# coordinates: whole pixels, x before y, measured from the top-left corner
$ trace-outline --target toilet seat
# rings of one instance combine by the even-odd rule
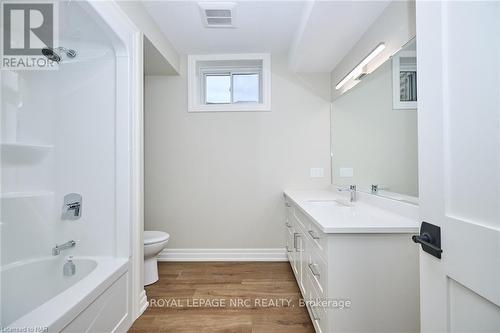
[[[163,242],[168,241],[169,237],[169,234],[165,232],[159,231],[144,231],[144,237],[143,235],[144,241],[144,245],[149,245]]]

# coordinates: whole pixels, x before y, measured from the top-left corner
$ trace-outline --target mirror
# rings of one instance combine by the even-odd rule
[[[417,109],[417,88],[416,55],[416,44],[414,40],[407,44],[404,48],[392,56],[392,76],[393,98],[393,109]]]
[[[331,132],[332,136],[332,180],[334,185],[344,185],[355,184],[359,190],[413,203],[418,203],[418,160],[417,125],[416,44],[413,39],[399,51],[375,70],[362,78],[354,87],[332,102]]]

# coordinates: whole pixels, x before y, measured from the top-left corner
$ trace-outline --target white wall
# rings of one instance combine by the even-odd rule
[[[164,35],[143,6],[140,1],[121,0],[117,2],[121,9],[145,36],[144,42],[145,48],[145,73],[178,74],[180,67],[180,60],[179,55],[171,43]]]
[[[298,77],[288,71],[285,57],[272,61],[272,112],[187,113],[187,79],[185,75],[185,60],[182,66],[183,75],[176,77],[146,77],[145,88],[145,229],[168,231],[171,235],[170,248],[273,248],[284,247],[283,229],[284,215],[282,192],[285,187],[310,188],[324,187],[330,184],[329,130],[329,74],[316,74],[305,77]],[[321,167],[325,169],[325,178],[309,179],[309,167]]]
[[[367,76],[354,88],[332,103],[332,120],[333,184],[356,184],[362,188],[368,189],[371,184],[378,184],[392,192],[418,196],[417,109],[396,110],[392,109],[392,63],[390,59],[375,71]],[[354,178],[339,178],[339,170],[342,167],[354,168]]]
[[[416,32],[415,23],[415,0],[404,0],[402,1],[394,1],[387,7],[376,21],[368,28],[366,32],[342,60],[331,73],[332,97],[334,99],[338,98],[344,92],[350,88],[348,84],[338,90],[334,89],[336,85],[381,42],[385,42],[385,49],[373,60],[366,66],[366,70],[370,72],[386,61],[389,57],[400,49],[405,44],[410,40],[415,37]]]

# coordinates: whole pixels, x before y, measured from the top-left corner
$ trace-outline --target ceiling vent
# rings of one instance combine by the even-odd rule
[[[211,28],[234,28],[234,8],[236,4],[232,2],[202,2],[198,4],[200,6],[203,23],[206,27]]]

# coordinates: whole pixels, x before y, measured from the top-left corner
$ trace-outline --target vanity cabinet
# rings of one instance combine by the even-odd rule
[[[367,232],[360,228],[360,232],[345,232],[339,231],[326,233],[321,230],[321,226],[296,203],[285,195],[285,220],[286,248],[289,261],[305,301],[316,332],[320,333],[351,332],[419,332],[419,270],[418,251],[411,241],[411,232]]]

